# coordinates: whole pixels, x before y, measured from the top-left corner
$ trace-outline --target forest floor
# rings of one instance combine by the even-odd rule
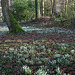
[[[51,26],[45,25],[46,24],[46,20],[48,21],[47,19],[42,21],[39,21],[41,20],[31,22],[23,23],[25,22],[20,23],[20,24],[25,31],[25,33],[20,33],[16,34],[10,33],[9,35],[7,26],[3,23],[1,24],[0,29],[0,61],[0,75],[58,75],[56,74],[63,75],[66,73],[66,74],[75,75],[75,31],[74,29],[64,28],[60,27],[63,25],[59,26],[56,26],[55,28],[56,23]]]

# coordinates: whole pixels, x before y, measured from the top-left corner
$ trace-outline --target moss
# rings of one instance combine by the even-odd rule
[[[13,27],[13,31],[10,32],[14,33],[25,32],[18,23],[14,18],[12,14],[11,15],[11,11],[10,13],[9,11],[10,21],[13,26],[11,27]]]

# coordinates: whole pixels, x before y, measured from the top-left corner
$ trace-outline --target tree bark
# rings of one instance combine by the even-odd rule
[[[40,12],[41,10],[41,16],[44,16],[44,0],[41,0],[40,6],[41,8]]]
[[[4,18],[5,21],[8,27],[10,32],[18,33],[19,32],[24,32],[24,31],[18,23],[14,18],[9,9],[9,4],[8,0],[1,0],[2,11]]]
[[[54,16],[55,10],[55,0],[53,0],[52,12],[52,16]]]
[[[41,17],[40,12],[40,7],[39,0],[35,0],[35,8],[36,14],[36,18],[40,18]]]

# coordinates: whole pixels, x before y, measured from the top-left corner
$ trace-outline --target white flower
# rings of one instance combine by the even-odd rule
[[[44,58],[46,62],[47,60],[48,62],[49,58]]]
[[[71,53],[74,54],[75,52],[75,50],[71,50]]]
[[[45,48],[44,44],[42,47],[43,48]]]
[[[62,57],[65,59],[70,58],[70,55],[68,54],[66,54]]]
[[[18,57],[22,57],[22,54],[18,54],[17,53]]]
[[[70,57],[70,55],[68,54],[66,54],[65,57]]]
[[[9,52],[5,51],[6,54],[9,54],[7,53]]]
[[[27,66],[26,65],[22,67],[23,71],[27,73],[31,74],[31,69]]]
[[[63,43],[60,44],[63,46],[65,46],[65,44]]]
[[[43,62],[39,61],[37,62],[40,64]]]
[[[34,50],[31,50],[28,52],[33,54],[34,52]]]
[[[29,62],[29,60],[27,59],[24,61]]]
[[[56,60],[52,60],[53,61],[49,63],[53,64],[56,64]]]
[[[27,50],[27,47],[23,46],[20,46],[20,50],[25,49],[23,50]]]
[[[40,69],[35,73],[38,75],[47,75],[47,72],[43,71],[45,70]]]
[[[30,62],[30,64],[34,64],[33,60],[29,61]]]
[[[14,48],[9,48],[10,53],[11,52],[14,52]]]
[[[55,57],[60,57],[61,55],[60,54],[56,54],[56,55],[53,56]]]
[[[58,67],[56,70],[56,71],[59,75],[61,72],[60,68]]]
[[[57,59],[57,60],[60,64],[61,60],[61,59]]]
[[[67,48],[65,46],[61,46],[61,50],[62,48],[63,50]]]
[[[5,54],[3,57],[6,58]]]

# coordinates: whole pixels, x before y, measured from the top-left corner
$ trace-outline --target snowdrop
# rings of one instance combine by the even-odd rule
[[[27,66],[26,65],[22,67],[23,71],[27,73],[27,74],[31,74],[31,69]]]
[[[66,49],[66,46],[61,46],[61,49],[64,50]]]
[[[71,59],[69,54],[65,54],[63,57],[66,62],[69,61],[66,59]]]
[[[14,50],[14,54],[17,54],[19,52],[15,51]]]
[[[22,58],[22,54],[17,54],[19,59],[21,56]]]
[[[46,47],[44,45],[40,47],[44,49]]]
[[[59,54],[55,54],[54,57],[56,58],[62,56]]]
[[[20,46],[20,50],[25,49],[23,50],[27,50],[27,47],[23,46]]]
[[[29,53],[34,53],[34,50],[30,50]]]
[[[57,63],[58,61],[59,63],[63,61],[61,59],[57,59]]]
[[[42,59],[40,60],[44,62],[46,60],[44,58],[40,58]]]
[[[9,48],[10,53],[11,52],[14,52],[14,48]]]
[[[28,59],[25,60],[28,64],[29,60]]]
[[[65,56],[66,59],[66,57],[70,57],[69,53],[68,55],[67,53]]]
[[[52,60],[51,64],[52,63],[56,63],[56,60]]]
[[[59,67],[56,69],[57,74],[61,74],[61,71]]]
[[[28,46],[31,50],[32,46],[31,45]]]
[[[40,69],[35,73],[38,75],[47,75],[47,72],[43,71],[45,70]]]
[[[7,53],[9,52],[5,51],[6,54],[9,54]]]
[[[33,65],[34,63],[32,59],[31,61],[28,62]]]
[[[22,57],[21,59],[24,63],[25,62],[25,58]]]
[[[6,58],[5,54],[3,57]]]
[[[41,64],[43,62],[39,61],[38,60],[38,64]]]
[[[53,65],[56,64],[56,60],[52,60],[51,62],[48,62]]]
[[[44,58],[46,62],[47,60],[48,62],[49,58]]]
[[[71,53],[74,54],[75,52],[75,50],[71,50]]]
[[[49,52],[51,52],[51,49],[49,48],[46,50]]]

